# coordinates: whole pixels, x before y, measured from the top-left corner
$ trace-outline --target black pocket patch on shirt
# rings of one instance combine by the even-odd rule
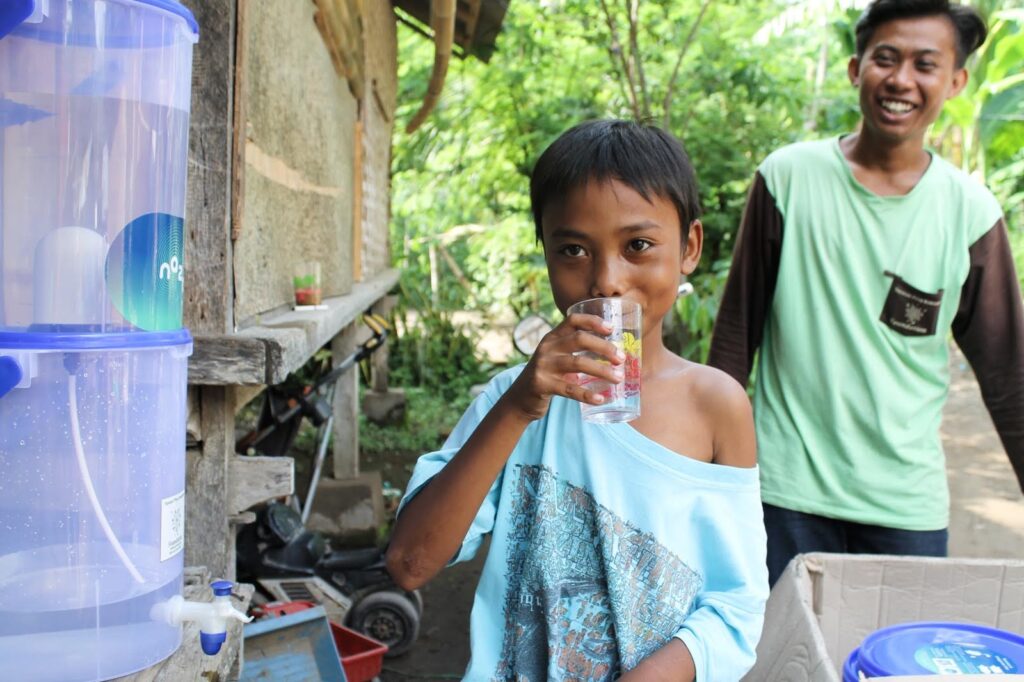
[[[909,336],[926,336],[935,334],[943,293],[943,289],[934,294],[924,292],[910,285],[894,273],[886,271],[885,275],[894,278],[884,304],[880,320],[898,333]]]

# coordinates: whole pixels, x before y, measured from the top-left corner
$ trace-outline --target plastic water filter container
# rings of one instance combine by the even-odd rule
[[[1024,670],[1024,637],[1001,629],[972,624],[945,622],[913,622],[883,628],[867,636],[861,645],[851,653],[844,664],[843,682],[858,682],[862,675],[868,678],[907,675],[996,675],[1019,674]]]
[[[71,681],[109,679],[147,668],[172,654],[181,643],[181,627],[153,619],[154,606],[181,595],[184,545],[185,397],[191,337],[182,327],[185,191],[192,49],[199,33],[193,16],[176,0],[0,0],[0,559],[0,679]]]

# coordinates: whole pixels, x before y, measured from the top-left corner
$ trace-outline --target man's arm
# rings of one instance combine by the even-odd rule
[[[1024,486],[1024,306],[1009,244],[1005,222],[1001,219],[970,247],[970,269],[961,293],[959,308],[952,326],[953,335],[970,363],[978,380],[984,401],[1023,490]]]
[[[783,218],[762,176],[758,171],[751,187],[733,255],[732,263],[713,332],[708,364],[724,371],[745,387],[748,381],[755,354],[762,340],[764,327],[770,308],[776,284],[781,254],[783,231]]]

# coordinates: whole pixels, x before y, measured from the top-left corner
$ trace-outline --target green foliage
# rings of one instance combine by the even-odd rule
[[[389,356],[390,378],[396,384],[409,387],[420,387],[437,395],[443,400],[453,402],[467,394],[472,386],[487,380],[489,368],[476,355],[476,344],[472,331],[454,324],[450,312],[436,309],[416,290],[402,281],[403,303],[395,310],[394,327],[398,332],[393,338]],[[419,304],[410,309],[409,301]]]
[[[975,173],[984,180],[1019,159],[1024,142],[1024,9],[996,11],[991,15],[989,39],[968,62],[970,77],[964,90],[958,97],[948,102],[932,132],[934,144],[944,156],[960,164],[965,171]],[[1004,204],[1024,188],[1024,179],[1018,174],[1016,183],[1002,182],[995,188],[1009,193],[999,197]]]
[[[678,299],[675,306],[675,321],[665,329],[666,344],[675,349],[683,356],[702,363],[707,361],[710,348],[711,337],[722,293],[728,273],[728,261],[717,262],[712,272],[694,281],[694,291],[690,295]]]
[[[772,150],[789,142],[852,131],[859,118],[857,94],[847,78],[847,64],[853,50],[853,27],[860,13],[846,0],[726,0],[685,3],[674,0],[639,0],[634,35],[625,3],[612,0],[519,0],[511,4],[491,62],[453,60],[439,105],[420,129],[407,135],[401,126],[420,105],[432,64],[432,43],[403,27],[399,36],[400,89],[393,163],[392,250],[403,273],[403,307],[418,314],[416,325],[399,333],[395,380],[440,388],[446,380],[461,382],[455,392],[486,370],[472,355],[473,338],[453,325],[451,311],[466,309],[520,317],[533,311],[555,320],[541,247],[535,240],[528,194],[528,175],[539,153],[561,132],[582,120],[601,117],[650,117],[683,139],[699,176],[706,234],[703,261],[694,276],[695,294],[681,301],[666,326],[670,346],[687,357],[704,359],[751,177],[758,163]],[[1023,265],[1024,193],[1024,10],[1009,8],[1015,0],[975,0],[991,25],[991,38],[972,61],[968,91],[948,104],[930,139],[942,154],[985,179],[1006,209],[1019,264]]]
[[[513,4],[499,38],[499,48],[488,65],[472,60],[453,62],[439,106],[418,132],[396,134],[394,158],[392,242],[406,289],[422,291],[434,312],[466,308],[521,317],[531,310],[556,319],[540,245],[536,242],[528,200],[528,176],[539,153],[561,132],[580,121],[593,118],[649,116],[682,137],[699,175],[704,212],[706,264],[729,259],[749,180],[757,164],[771,149],[797,138],[809,94],[802,70],[792,68],[792,56],[772,45],[755,45],[748,39],[758,25],[771,16],[774,4],[747,0],[710,4],[702,15],[701,4],[660,0],[641,3],[636,43],[629,40],[628,19],[622,3],[608,2],[620,47],[643,69],[645,83],[628,84],[618,54],[606,47],[614,43],[608,17],[594,0],[552,0]],[[405,29],[400,34],[401,91],[397,121],[408,121],[424,93],[431,63],[431,44]],[[694,278],[700,292],[706,290],[702,268]],[[686,317],[686,323],[704,324],[704,316]],[[442,250],[456,262],[459,273],[447,263]],[[406,301],[409,308],[423,310],[420,303]],[[426,296],[431,273],[436,284]],[[695,328],[694,335],[705,337],[707,331]]]
[[[360,449],[368,454],[396,452],[415,453],[419,454],[435,450],[440,447],[450,431],[470,402],[468,391],[451,399],[446,399],[433,389],[423,388],[406,388],[406,415],[404,423],[398,427],[380,426],[366,419],[364,415],[360,415]]]

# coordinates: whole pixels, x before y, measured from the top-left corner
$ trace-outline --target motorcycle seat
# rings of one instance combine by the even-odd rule
[[[319,566],[328,570],[341,571],[366,568],[382,561],[382,552],[376,547],[369,548],[347,549],[336,550],[325,556],[318,562]]]

